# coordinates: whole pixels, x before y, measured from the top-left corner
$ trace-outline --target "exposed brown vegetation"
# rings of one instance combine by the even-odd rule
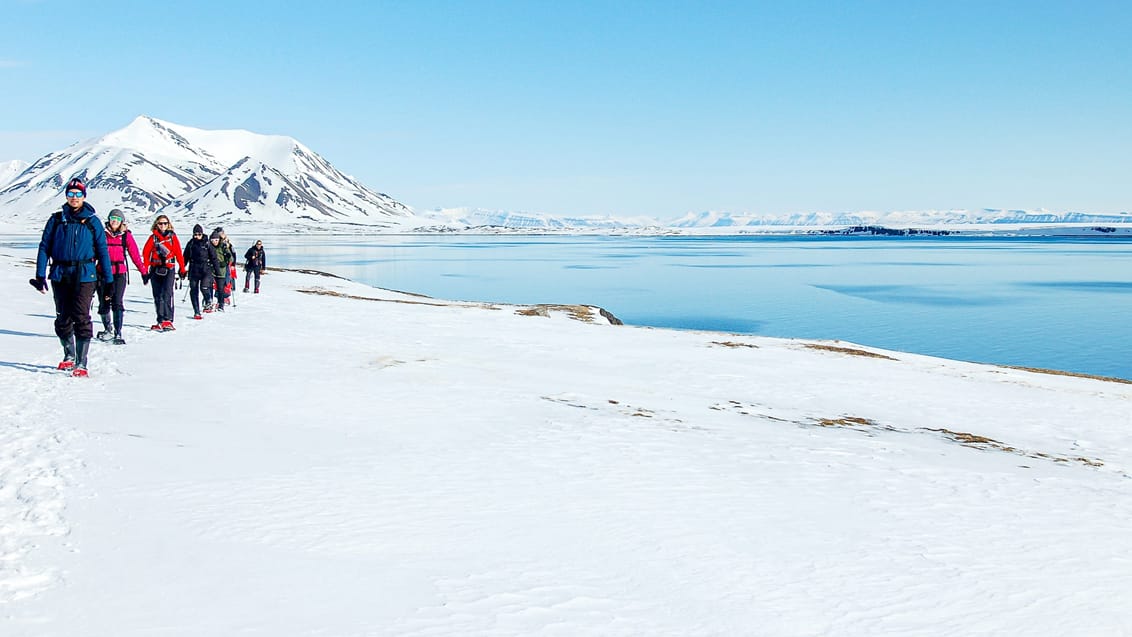
[[[711,344],[716,345],[732,348],[758,348],[758,346],[753,344],[737,342],[733,341],[712,341]]]
[[[1048,369],[1019,366],[999,365],[1005,368],[1044,374],[1075,377],[1108,382],[1112,382],[1126,384],[1132,384],[1132,380],[1114,377],[1110,377]]]
[[[386,299],[355,295],[321,288],[311,288],[307,289],[297,289],[300,293],[366,301],[422,305],[437,307],[467,307],[492,310],[499,310],[498,306],[485,303],[423,301],[400,299]],[[541,304],[515,310],[517,314],[525,316],[538,316],[549,317],[552,311],[565,312],[570,318],[585,322],[593,323],[594,319],[591,307],[582,305],[568,305]],[[621,322],[604,310],[597,308],[611,323],[619,325]],[[426,299],[431,297],[420,297]]]
[[[818,350],[834,352],[843,354],[896,361],[897,359],[888,356],[859,349],[818,344],[804,344],[806,348]]]
[[[834,419],[820,419],[816,422],[821,426],[832,427],[852,427],[867,426],[874,427],[878,425],[877,422],[864,418],[848,416]]]
[[[310,269],[293,269],[289,268],[267,267],[264,271],[290,272],[334,278],[344,280],[348,280],[343,277],[326,272]]]
[[[517,310],[517,314],[525,316],[534,316],[549,317],[551,312],[557,311],[566,313],[570,318],[589,323],[594,323],[594,310],[613,325],[622,325],[623,323],[613,315],[604,309],[599,307],[582,305],[550,304],[538,304]]]
[[[579,305],[547,304],[539,304],[516,310],[517,314],[525,316],[534,316],[549,317],[552,311],[563,312],[567,314],[573,319],[585,322],[593,322],[593,314],[589,306]]]
[[[318,288],[311,289],[298,289],[297,291],[301,293],[307,294],[327,296],[357,300],[422,305],[440,307],[446,307],[454,304],[435,302],[431,302],[397,299],[385,299],[353,295],[335,291]],[[469,307],[490,307],[485,305],[475,305]]]

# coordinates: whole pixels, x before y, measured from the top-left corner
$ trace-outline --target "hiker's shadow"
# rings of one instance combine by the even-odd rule
[[[52,336],[45,334],[40,334],[24,332],[2,329],[0,329],[0,335],[20,336],[49,338]]]
[[[53,373],[57,371],[57,366],[39,365],[25,363],[5,361],[0,361],[0,367],[7,367],[22,371],[37,373],[44,373],[51,372]]]

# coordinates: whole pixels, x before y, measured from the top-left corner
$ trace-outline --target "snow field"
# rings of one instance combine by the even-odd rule
[[[0,378],[6,385],[0,433],[0,514],[25,521],[5,532],[0,610],[14,635],[822,635],[1127,635],[1132,622],[1131,533],[1132,385],[975,365],[856,346],[583,323],[557,311],[546,317],[519,315],[516,307],[432,300],[308,274],[271,272],[260,295],[239,295],[233,311],[191,322],[177,291],[178,332],[150,334],[149,288],[130,286],[125,347],[92,344],[91,379],[69,379],[52,371],[59,349],[51,330],[51,302],[27,287],[28,266],[0,249],[0,286],[11,300],[0,309]]]

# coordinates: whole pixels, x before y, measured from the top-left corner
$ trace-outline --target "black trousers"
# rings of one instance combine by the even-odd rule
[[[200,301],[202,295],[206,306],[212,302],[212,291],[213,283],[211,274],[199,275],[194,275],[191,271],[189,275],[190,291],[190,297],[194,311],[194,314],[199,315],[201,310]]]
[[[215,277],[214,281],[216,292],[217,308],[223,308],[230,295],[230,290],[228,289],[229,281],[228,276],[223,277]]]
[[[124,295],[128,282],[128,274],[124,272],[115,274],[113,285],[113,293],[111,299],[107,300],[99,294],[99,302],[98,313],[103,319],[104,324],[108,323],[107,316],[113,308],[113,333],[120,336],[123,323],[124,309]]]
[[[261,270],[257,267],[252,269],[247,269],[246,272],[244,288],[245,290],[249,289],[249,285],[251,281],[254,272],[255,290],[258,291],[260,287]]]
[[[51,285],[55,304],[56,314],[54,325],[57,336],[63,339],[69,339],[73,336],[78,339],[92,339],[93,333],[90,312],[94,293],[98,282],[79,282],[73,279],[65,279],[58,281],[52,281]]]
[[[174,321],[174,289],[177,274],[173,269],[169,269],[168,273],[163,276],[151,272],[150,283],[155,304],[156,314],[158,323],[165,321]]]
[[[98,313],[100,315],[109,313],[111,309],[120,312],[124,310],[124,295],[128,282],[128,278],[126,273],[119,273],[114,275],[114,281],[113,296],[109,301],[105,299],[100,295],[99,300]]]

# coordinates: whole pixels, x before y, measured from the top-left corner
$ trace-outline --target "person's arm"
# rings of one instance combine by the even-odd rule
[[[53,213],[46,222],[39,245],[36,267],[36,279],[46,279],[47,269],[49,258],[51,251],[55,225],[55,216]]]
[[[125,233],[127,250],[131,259],[141,275],[148,275],[148,267],[141,257],[135,240],[131,232],[127,229]]]
[[[155,237],[151,232],[144,246],[142,254],[143,254],[143,261],[148,265],[152,263],[152,254],[155,248]],[[148,284],[149,275],[148,273],[143,275],[143,285]]]
[[[173,252],[173,256],[175,260],[179,265],[179,277],[183,279],[186,275],[187,267],[179,240],[175,232],[172,236]]]
[[[209,262],[209,267],[211,274],[215,277],[221,276],[223,269],[221,265],[219,256],[215,248],[209,243],[205,243]]]
[[[94,241],[94,255],[97,259],[99,268],[102,272],[98,279],[104,284],[112,283],[114,279],[113,270],[109,253],[108,248],[105,230],[101,224],[93,224],[88,219],[87,223],[90,224],[93,231]]]

